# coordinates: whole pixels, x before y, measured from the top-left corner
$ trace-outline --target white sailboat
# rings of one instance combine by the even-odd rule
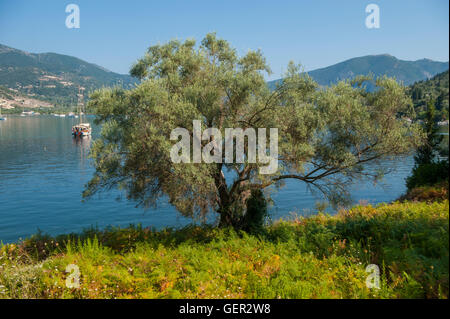
[[[72,135],[75,137],[79,137],[90,136],[92,131],[92,129],[90,125],[91,124],[87,122],[83,123],[84,108],[83,95],[82,91],[83,92],[84,88],[80,87],[79,89],[78,98],[78,106],[79,120],[79,124],[73,126],[72,129]]]

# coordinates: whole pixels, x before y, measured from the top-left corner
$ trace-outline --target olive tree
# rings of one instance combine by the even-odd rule
[[[356,181],[367,178],[377,180],[386,172],[380,162],[409,154],[421,143],[422,135],[418,127],[403,119],[403,115],[411,111],[411,102],[402,86],[393,79],[384,77],[374,80],[375,89],[369,92],[364,88],[365,76],[351,81],[343,81],[326,88],[321,87],[291,61],[281,84],[270,90],[263,76],[272,72],[260,51],[251,51],[240,57],[227,41],[217,38],[215,34],[208,34],[198,46],[194,40],[179,41],[174,40],[162,45],[151,46],[143,57],[136,62],[130,73],[141,81],[133,89],[107,88],[94,92],[90,97],[89,107],[97,116],[96,122],[102,125],[101,137],[94,142],[91,152],[96,170],[83,195],[89,197],[99,191],[117,187],[126,193],[127,198],[147,207],[157,205],[159,199],[165,197],[184,216],[204,216],[211,211],[219,214],[219,225],[241,227],[246,214],[249,197],[253,194],[269,199],[271,193],[264,190],[279,189],[287,179],[297,180],[324,194],[329,200],[338,200],[348,197],[348,187]],[[225,136],[225,128],[274,128],[278,129],[278,167],[272,174],[262,174],[259,169],[267,164],[248,161],[248,147],[245,143],[245,159],[241,162],[185,163],[173,163],[170,154],[176,141],[171,140],[171,132],[176,128],[184,128],[193,133],[193,121],[200,121],[202,129],[216,128]],[[202,146],[206,145],[211,140],[201,140]]]

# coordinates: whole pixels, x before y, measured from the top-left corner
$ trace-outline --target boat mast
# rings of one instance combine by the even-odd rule
[[[84,98],[83,93],[84,88],[83,87],[79,87],[78,96],[78,102],[77,106],[79,115],[79,124],[81,124],[83,123],[82,119],[83,109],[83,102]]]

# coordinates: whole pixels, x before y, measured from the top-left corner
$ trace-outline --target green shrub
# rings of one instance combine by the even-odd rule
[[[243,218],[243,230],[252,233],[258,233],[264,231],[264,224],[268,216],[267,203],[263,193],[260,189],[256,189],[251,191],[251,195],[246,204],[247,208],[246,213]]]
[[[417,166],[413,168],[411,176],[407,178],[406,183],[408,190],[411,190],[416,187],[425,186],[430,186],[439,183],[443,181],[448,180],[449,168],[449,162],[444,160],[438,162],[427,164],[422,164]]]

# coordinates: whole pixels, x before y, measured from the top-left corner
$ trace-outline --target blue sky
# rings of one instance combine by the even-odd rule
[[[150,44],[163,43],[174,38],[195,38],[199,41],[206,33],[214,31],[221,37],[231,42],[241,54],[250,49],[262,49],[274,73],[269,79],[280,78],[290,60],[300,63],[308,70],[324,67],[357,56],[387,53],[406,60],[415,60],[425,58],[441,61],[449,61],[449,2],[445,0],[307,0],[288,1],[244,0],[237,1],[201,0],[160,1],[146,0],[111,1],[101,0],[43,0],[39,1],[9,0],[0,0],[0,43],[31,52],[53,52],[72,55],[120,73],[127,73],[132,63],[142,56]],[[80,29],[68,29],[65,25],[66,16],[65,7],[72,2],[80,7]],[[380,9],[380,29],[369,29],[365,27],[366,5],[376,3]]]

